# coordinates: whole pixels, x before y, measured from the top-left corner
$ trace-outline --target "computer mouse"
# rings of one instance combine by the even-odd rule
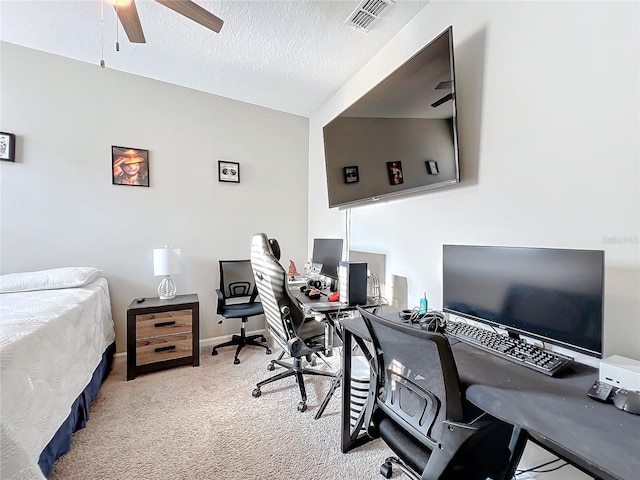
[[[613,402],[616,407],[624,411],[638,415],[640,415],[640,392],[635,391],[630,391],[623,389],[619,389],[615,396],[613,398]]]
[[[339,292],[333,292],[328,296],[328,300],[331,302],[335,302],[339,301],[340,296]]]

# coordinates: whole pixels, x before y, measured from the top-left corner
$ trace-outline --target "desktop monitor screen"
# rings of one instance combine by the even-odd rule
[[[604,252],[597,250],[582,250],[487,246],[443,245],[443,309],[450,314],[474,320],[505,329],[512,335],[520,334],[567,348],[585,354],[602,358]]]
[[[338,280],[338,265],[342,259],[343,239],[321,239],[315,238],[314,242],[312,259],[312,263],[322,265],[320,272],[320,274]]]

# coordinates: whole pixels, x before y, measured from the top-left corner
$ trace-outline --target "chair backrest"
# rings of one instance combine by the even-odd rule
[[[417,439],[431,448],[435,447],[442,432],[444,420],[462,421],[464,417],[461,389],[457,370],[449,342],[443,335],[422,330],[377,316],[358,307],[372,340],[375,358],[375,390],[378,394],[375,407],[382,410],[384,414]]]
[[[256,300],[258,293],[255,283],[255,279],[250,260],[219,260],[220,276],[220,289],[223,293],[225,300],[231,299],[246,298],[252,303]]]
[[[267,234],[257,233],[252,237],[251,252],[251,262],[257,287],[263,306],[267,326],[273,337],[285,350],[289,350],[288,342],[296,335],[300,327],[304,323],[305,317],[294,298],[292,298],[287,287],[286,272],[272,252]],[[289,322],[287,322],[283,311],[284,307],[288,307]]]

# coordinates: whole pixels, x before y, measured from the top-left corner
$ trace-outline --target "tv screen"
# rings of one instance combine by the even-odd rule
[[[548,342],[588,355],[602,357],[604,258],[604,251],[539,248],[454,245],[443,245],[443,308],[445,312],[503,328],[513,334],[520,334]]]
[[[342,259],[343,239],[322,239],[316,238],[314,241],[312,257],[312,263],[321,265],[320,275],[321,274],[336,280],[338,279],[338,265]]]
[[[372,201],[387,197],[427,190],[459,183],[458,140],[452,26],[441,34],[323,128],[329,208]]]

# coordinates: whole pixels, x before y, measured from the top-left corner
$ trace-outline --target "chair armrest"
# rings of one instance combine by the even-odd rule
[[[217,299],[217,304],[216,313],[218,314],[222,314],[222,312],[225,306],[225,300],[223,292],[219,289],[216,289]]]

